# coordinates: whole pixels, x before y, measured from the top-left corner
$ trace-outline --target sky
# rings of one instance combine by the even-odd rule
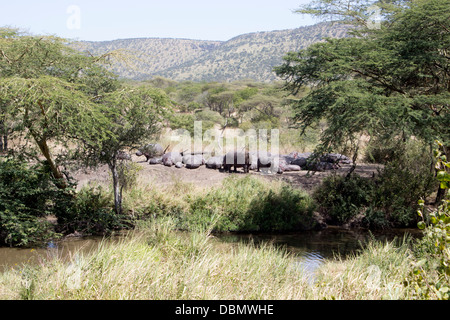
[[[104,41],[117,39],[150,37],[163,38],[180,38],[204,40],[217,40],[226,41],[240,34],[263,31],[290,29],[313,24],[319,22],[308,16],[292,12],[310,0],[158,0],[119,0],[18,0],[16,1],[4,1],[0,6],[0,27],[13,27],[37,35],[55,35],[76,40],[97,41]]]

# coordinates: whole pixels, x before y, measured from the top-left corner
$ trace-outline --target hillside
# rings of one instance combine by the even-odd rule
[[[129,39],[99,42],[83,42],[79,44],[81,50],[86,50],[94,54],[100,54],[114,50],[123,50],[131,59],[127,59],[127,62],[115,62],[112,69],[123,78],[145,80],[155,76],[159,76],[178,81],[231,81],[245,79],[264,82],[277,79],[271,68],[282,63],[282,58],[286,52],[299,50],[306,47],[327,37],[346,37],[348,28],[340,24],[320,23],[319,24],[294,29],[252,33],[241,35],[224,42],[182,39],[167,39],[151,38]]]

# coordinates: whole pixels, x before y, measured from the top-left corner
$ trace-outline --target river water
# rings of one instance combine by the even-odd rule
[[[241,242],[248,243],[252,242],[257,245],[263,243],[269,243],[287,250],[292,253],[301,258],[303,262],[302,266],[307,269],[313,270],[325,259],[331,259],[337,255],[343,257],[356,252],[361,249],[365,241],[372,238],[382,241],[390,241],[396,238],[400,239],[406,234],[411,235],[413,237],[419,237],[421,233],[418,229],[398,229],[381,232],[372,232],[351,230],[335,227],[329,227],[320,231],[310,231],[282,234],[221,234],[216,236],[219,240],[230,243]],[[103,237],[89,237],[85,238],[71,238],[53,243],[49,243],[47,247],[37,248],[14,248],[4,247],[0,248],[0,272],[10,268],[20,266],[25,263],[34,264],[55,255],[62,257],[69,257],[79,251],[88,252],[96,249],[102,241]]]

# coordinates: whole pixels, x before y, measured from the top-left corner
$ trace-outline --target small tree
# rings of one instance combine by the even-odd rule
[[[114,196],[115,210],[117,214],[122,214],[122,190],[123,186],[119,168],[120,156],[123,151],[138,148],[151,137],[160,131],[163,122],[167,117],[167,113],[170,112],[170,103],[168,97],[161,90],[150,87],[145,86],[131,89],[125,88],[104,96],[101,100],[101,103],[104,108],[103,113],[108,121],[102,125],[102,131],[111,133],[106,139],[92,140],[85,140],[83,136],[73,137],[82,142],[81,148],[77,150],[76,158],[84,160],[86,166],[96,166],[99,164],[107,164],[112,174]]]
[[[16,146],[14,151],[22,155],[31,155],[32,144],[38,146],[40,155],[44,156],[59,187],[64,189],[67,185],[59,166],[62,161],[73,136],[83,136],[83,139],[93,141],[105,139],[111,133],[101,129],[106,120],[98,103],[101,96],[118,88],[116,77],[99,64],[105,57],[95,57],[70,49],[68,40],[51,36],[33,36],[21,33],[17,30],[0,28],[0,135],[15,133],[27,142],[19,150]],[[56,156],[51,144],[63,147],[63,152]]]

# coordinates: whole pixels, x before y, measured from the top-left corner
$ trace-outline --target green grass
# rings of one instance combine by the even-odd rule
[[[148,223],[118,242],[104,242],[94,251],[88,254],[73,254],[71,261],[65,262],[58,258],[41,261],[38,266],[28,266],[0,273],[0,299],[86,299],[90,300],[145,299],[187,300],[212,299],[234,299],[239,300],[270,299],[283,300],[296,299],[408,299],[408,290],[402,284],[411,259],[407,244],[381,243],[371,242],[363,252],[348,259],[327,260],[317,271],[316,279],[312,284],[297,266],[299,258],[270,245],[236,244],[227,244],[209,236],[207,232],[193,232],[189,233],[174,231],[174,221],[167,218],[165,222]]]
[[[286,182],[270,181],[250,176],[241,177],[231,176],[223,180],[222,184],[209,189],[197,187],[192,184],[176,180],[169,186],[156,188],[152,185],[139,184],[125,193],[124,198],[124,212],[127,212],[137,220],[150,220],[160,217],[170,217],[177,221],[178,228],[185,230],[207,229],[212,225],[213,231],[288,231],[313,228],[315,223],[313,217],[315,205],[311,197],[304,191],[291,187]]]

